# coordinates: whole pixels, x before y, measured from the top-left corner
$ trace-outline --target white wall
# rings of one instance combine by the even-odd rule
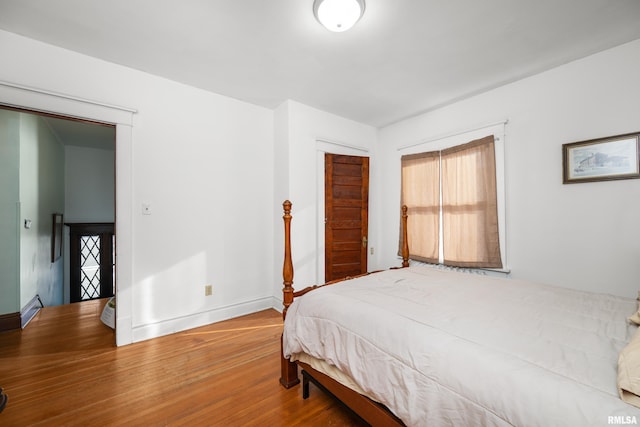
[[[562,144],[602,137],[640,131],[640,80],[637,73],[640,68],[640,40],[615,48],[390,126],[380,130],[377,171],[384,176],[381,199],[391,201],[382,206],[383,224],[392,224],[383,233],[384,263],[394,263],[397,238],[399,191],[399,164],[398,147],[448,133],[508,118],[506,129],[506,170],[507,250],[512,276],[579,289],[635,297],[640,286],[640,227],[637,222],[640,209],[640,180],[630,180],[562,185]]]
[[[273,111],[238,101],[4,32],[0,32],[0,53],[3,58],[0,80],[113,105],[121,105],[137,109],[131,130],[130,145],[116,147],[117,168],[128,176],[117,176],[116,216],[116,233],[120,233],[118,252],[118,266],[131,274],[131,282],[118,285],[118,326],[119,344],[140,340],[271,307],[273,285],[267,278],[273,277],[273,134]],[[75,108],[79,116],[95,117],[103,109],[87,103]],[[142,216],[141,203],[151,204],[152,215]],[[121,126],[117,132],[118,145],[127,136],[126,129]],[[204,297],[204,284],[213,284],[213,297]],[[32,100],[26,93],[23,97],[28,105]]]
[[[293,101],[287,101],[276,110],[276,146],[277,158],[287,158],[287,163],[278,159],[277,173],[275,177],[276,186],[274,203],[278,212],[282,212],[282,203],[285,198],[292,202],[292,253],[294,268],[294,288],[298,289],[321,282],[324,276],[324,266],[321,259],[324,254],[324,194],[322,189],[324,180],[324,164],[322,160],[325,152],[351,155],[368,156],[372,163],[375,157],[376,128],[321,111]],[[274,222],[275,232],[275,281],[277,285],[274,290],[275,297],[281,302],[283,221],[280,214]],[[369,209],[370,219],[369,238],[370,246],[378,246],[379,238],[375,224],[378,220],[377,201],[379,182],[371,171]],[[369,269],[377,267],[377,258],[370,256]]]

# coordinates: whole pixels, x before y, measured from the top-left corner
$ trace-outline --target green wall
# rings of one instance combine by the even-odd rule
[[[56,262],[51,263],[52,213],[64,213],[64,146],[60,143],[40,116],[22,113],[20,123],[20,199],[22,220],[29,219],[33,222],[30,230],[21,226],[20,251],[20,306],[24,307],[37,293],[46,306],[63,304],[63,258],[59,258]]]
[[[36,115],[0,109],[0,314],[19,312],[37,293],[46,305],[63,304],[63,258],[51,263],[52,213],[64,213],[64,147],[55,137],[42,118]],[[27,229],[23,225],[26,219],[31,220],[31,228]]]
[[[0,314],[14,313],[20,310],[19,276],[19,235],[20,231],[19,218],[19,142],[20,120],[19,113],[7,110],[0,110]]]

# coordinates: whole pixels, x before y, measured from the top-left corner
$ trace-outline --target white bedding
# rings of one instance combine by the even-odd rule
[[[616,384],[618,354],[638,328],[625,321],[637,308],[635,300],[576,291],[514,280],[436,270],[423,265],[387,271],[321,288],[296,299],[287,312],[284,333],[284,354],[295,360],[299,352],[325,360],[353,379],[367,395],[386,405],[409,426],[599,426],[605,426],[617,421],[640,421],[640,409],[625,403],[618,396]]]

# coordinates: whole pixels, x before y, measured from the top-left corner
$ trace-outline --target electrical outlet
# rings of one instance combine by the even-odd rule
[[[212,285],[205,285],[205,296],[211,296],[213,292]]]
[[[374,255],[374,247],[371,247],[370,250],[370,254],[373,255]]]

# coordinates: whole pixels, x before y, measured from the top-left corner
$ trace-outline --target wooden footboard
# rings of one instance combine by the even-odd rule
[[[312,378],[314,383],[319,384],[324,390],[328,391],[336,397],[362,418],[373,425],[403,425],[400,420],[383,406],[356,392],[346,387],[327,376],[313,369],[305,364],[303,370]],[[288,308],[293,303],[294,299],[317,288],[362,276],[370,273],[336,280],[320,285],[311,286],[295,292],[293,286],[293,279],[294,273],[291,252],[291,241],[290,237],[291,225],[291,211],[292,203],[287,200],[283,203],[284,237],[283,289],[283,319],[285,319]],[[291,388],[299,383],[297,363],[284,357],[282,336],[281,339],[281,374],[280,383],[286,388]],[[409,267],[409,253],[407,233],[407,207],[402,205],[402,221],[403,245],[401,249],[402,260],[402,267]]]
[[[309,394],[308,387],[310,381],[327,393],[333,396],[341,402],[371,426],[381,427],[392,426],[404,426],[404,423],[392,413],[384,406],[358,393],[336,381],[332,378],[314,369],[310,366],[300,362],[300,365],[303,370],[303,398],[307,398]]]

